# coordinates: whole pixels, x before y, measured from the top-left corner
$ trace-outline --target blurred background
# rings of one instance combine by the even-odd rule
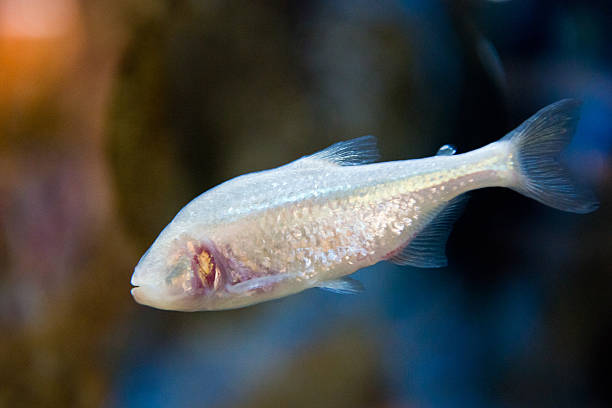
[[[446,0],[323,1],[119,0],[0,0],[0,407],[52,406],[155,407],[612,407],[610,367],[612,363],[611,169],[612,127],[612,3],[608,1]],[[543,106],[567,96],[584,100],[580,128],[565,158],[582,179],[595,186],[602,207],[588,216],[563,213],[499,188],[476,191],[449,239],[447,268],[426,270],[381,263],[356,273],[367,289],[363,295],[343,296],[315,290],[236,311],[189,313],[159,311],[137,305],[130,296],[130,276],[139,258],[180,208],[200,193],[234,176],[280,165],[335,142],[367,134],[377,135],[383,161],[432,156],[441,145],[452,142],[461,153],[496,140]]]

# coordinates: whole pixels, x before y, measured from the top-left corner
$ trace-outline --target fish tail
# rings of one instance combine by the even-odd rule
[[[579,213],[587,213],[595,210],[598,206],[598,202],[592,191],[578,183],[572,178],[567,168],[562,165],[559,160],[560,153],[568,145],[572,138],[579,118],[580,102],[572,99],[563,99],[540,110],[516,129],[501,140],[511,142],[511,162],[514,169],[515,180],[511,188],[546,205],[565,211]]]

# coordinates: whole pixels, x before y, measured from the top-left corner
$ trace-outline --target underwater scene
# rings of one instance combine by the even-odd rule
[[[612,407],[612,350],[612,46],[612,1],[495,0],[271,1],[229,0],[0,0],[0,407],[170,407],[253,408],[276,407],[384,408],[493,407]]]

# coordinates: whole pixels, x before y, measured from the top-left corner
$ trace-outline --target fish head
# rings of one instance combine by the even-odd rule
[[[196,240],[186,236],[181,237],[168,241],[158,238],[142,257],[135,268],[131,282],[134,287],[130,292],[138,303],[160,309],[189,311],[210,309],[222,284],[221,266],[217,264],[218,259],[214,246],[205,240]]]

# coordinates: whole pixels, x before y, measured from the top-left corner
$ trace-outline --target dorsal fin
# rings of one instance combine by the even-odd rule
[[[467,201],[468,196],[464,194],[453,199],[427,224],[425,228],[416,235],[400,252],[389,259],[396,264],[427,268],[443,267],[447,265],[447,260],[445,254],[446,243],[450,234],[453,224],[457,220]]]
[[[445,144],[439,148],[436,154],[438,156],[448,156],[453,155],[456,153],[456,149],[453,145],[447,144]]]
[[[352,166],[370,163],[376,161],[379,157],[375,136],[368,135],[349,140],[336,143],[330,146],[325,149],[311,155],[303,157],[291,163],[292,166],[319,166],[323,164],[327,164],[345,166]]]

